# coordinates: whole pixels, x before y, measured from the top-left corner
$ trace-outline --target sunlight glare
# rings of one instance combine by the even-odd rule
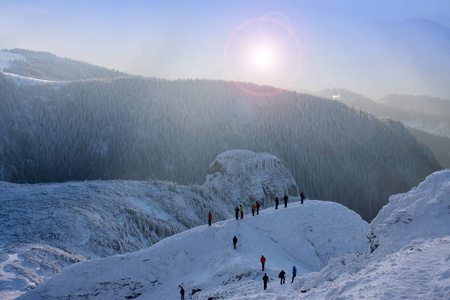
[[[258,67],[263,68],[267,68],[271,66],[274,60],[274,56],[272,51],[269,48],[265,47],[258,47],[253,53],[253,63]]]

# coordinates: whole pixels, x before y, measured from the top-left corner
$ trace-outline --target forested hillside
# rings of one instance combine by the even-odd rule
[[[199,80],[170,81],[137,77],[78,81],[55,85],[50,84],[17,86],[5,76],[0,74],[0,122],[2,137],[0,144],[0,179],[13,182],[60,182],[70,180],[100,179],[128,179],[145,180],[151,178],[187,183],[201,183],[207,174],[209,165],[219,153],[232,149],[244,149],[275,154],[293,174],[300,190],[305,192],[307,197],[337,201],[360,213],[366,221],[372,219],[390,195],[406,191],[439,168],[430,151],[421,146],[400,122],[380,120],[370,114],[355,110],[342,103],[304,94],[286,91],[272,96],[258,97],[244,93],[231,82]],[[269,95],[272,88],[261,86],[260,91]]]
[[[40,79],[61,81],[66,80],[75,80],[93,78],[110,78],[124,76],[127,74],[102,67],[96,66],[91,64],[66,58],[62,58],[50,53],[20,49],[13,49],[11,50],[2,50],[1,52],[16,54],[19,59],[16,59],[10,62],[6,68],[4,68],[4,72],[13,73],[18,75]]]

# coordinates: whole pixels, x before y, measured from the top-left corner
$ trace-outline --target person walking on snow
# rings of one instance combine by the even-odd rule
[[[278,209],[278,206],[279,202],[278,197],[276,197],[275,202],[275,209]]]
[[[283,269],[279,274],[279,276],[278,276],[280,279],[280,284],[286,283],[285,282],[285,272]]]
[[[284,197],[284,201],[285,207],[287,207],[288,199],[288,197],[285,193]]]
[[[211,226],[212,218],[212,214],[213,213],[209,212],[208,217],[209,226]]]
[[[301,199],[301,203],[302,205],[305,198],[304,194],[302,191],[300,194]]]
[[[262,271],[264,271],[265,261],[266,263],[266,259],[262,254],[260,260],[262,267]]]
[[[264,290],[268,289],[267,288],[267,285],[269,278],[266,273],[265,273],[262,279],[263,279],[264,285]]]
[[[291,283],[293,283],[295,276],[296,278],[297,270],[295,266],[293,266],[293,267],[292,275],[292,279]]]
[[[259,215],[259,211],[260,205],[258,201],[256,201],[256,207],[257,215]]]
[[[252,207],[252,215],[255,216],[255,210],[256,206],[253,202]]]
[[[185,292],[184,288],[180,285],[179,286],[180,290],[181,300],[182,300],[186,299],[184,298]]]
[[[233,237],[233,243],[235,251],[236,249],[236,245],[238,240],[236,236]]]
[[[240,205],[241,219],[244,217],[244,210],[243,205]]]
[[[235,211],[235,215],[237,221],[239,217],[239,209],[236,205],[236,208],[234,209]]]

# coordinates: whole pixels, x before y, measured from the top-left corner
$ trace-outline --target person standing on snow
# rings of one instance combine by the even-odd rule
[[[252,207],[252,215],[255,216],[255,210],[256,206],[253,202]]]
[[[278,209],[278,206],[279,202],[278,197],[276,197],[275,202],[275,209]]]
[[[285,272],[283,269],[279,274],[279,276],[278,276],[280,279],[280,284],[286,283],[285,282]]]
[[[268,289],[267,288],[267,285],[269,278],[266,273],[265,273],[262,279],[263,279],[264,285],[264,290]]]
[[[208,217],[209,226],[211,226],[212,218],[212,214],[213,213],[209,212]]]
[[[284,197],[284,201],[285,207],[287,207],[288,199],[288,197],[285,193]]]
[[[235,251],[236,249],[236,245],[238,240],[236,236],[233,237],[233,243]]]
[[[180,285],[179,286],[180,290],[181,300],[182,300],[186,299],[184,298],[185,292],[184,288]]]
[[[235,211],[235,215],[237,221],[239,217],[239,209],[236,205],[236,208],[234,209]]]
[[[262,267],[262,271],[264,271],[265,261],[266,263],[266,259],[262,254],[260,260]]]
[[[295,266],[293,266],[293,267],[292,275],[292,279],[291,283],[293,283],[295,276],[296,278],[297,270]]]
[[[244,217],[244,209],[243,205],[240,205],[241,219]]]
[[[258,201],[256,201],[256,207],[257,215],[259,215],[259,211],[260,205]]]
[[[304,194],[302,191],[300,194],[301,199],[301,203],[302,205],[305,198]]]

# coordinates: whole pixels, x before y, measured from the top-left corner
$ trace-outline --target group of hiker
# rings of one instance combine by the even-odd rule
[[[235,211],[235,215],[237,221],[240,214],[240,218],[243,219],[244,217],[244,208],[242,204],[240,206],[236,206]],[[254,204],[253,202],[251,207],[252,211],[252,215],[255,216],[255,210],[257,215],[259,215],[259,210],[261,206],[257,200]],[[278,278],[280,278],[280,284],[285,284],[285,278],[286,272],[283,270],[279,273]],[[269,280],[267,273],[265,273],[263,277],[264,289],[265,290],[267,289],[267,285]],[[266,259],[262,254],[260,260],[262,267],[262,271],[264,271]],[[291,283],[293,283],[295,276],[296,278],[297,270],[295,266],[293,266]],[[181,299],[184,299],[185,289],[180,285],[179,287],[180,289]],[[212,222],[212,214],[210,211],[208,214],[208,225],[211,226]],[[238,240],[235,235],[232,240],[233,242],[233,247],[235,251]],[[288,196],[285,194],[283,198],[284,202],[284,206],[287,207],[288,200]],[[302,205],[305,198],[303,191],[300,194],[300,201]],[[278,197],[275,197],[275,209],[278,209],[279,201]]]
[[[278,276],[279,279],[280,277],[280,284],[285,284],[285,278],[286,272],[283,270],[282,269]],[[267,273],[265,273],[263,277],[264,289],[265,291],[267,288],[267,284],[269,280]],[[297,273],[297,270],[295,266],[293,266],[292,274],[292,278],[291,283],[293,283]],[[262,254],[260,260],[262,267],[262,271],[264,271],[264,270],[266,259]]]
[[[235,214],[236,221],[237,220],[239,220],[239,214],[241,219],[245,218],[244,217],[244,207],[242,204],[238,207],[237,205],[235,209],[234,208]],[[251,207],[252,213],[252,215],[255,216],[255,210],[257,215],[259,215],[259,210],[261,206],[259,202],[257,200],[254,204],[253,202]],[[209,226],[211,226],[212,218],[212,214],[213,213],[209,212],[208,217],[208,222]],[[287,207],[288,200],[288,196],[284,194],[284,199],[283,197],[285,207]],[[301,192],[300,195],[301,204],[303,204],[305,197],[303,192]],[[278,197],[276,197],[275,200],[275,209],[278,209],[279,201]]]

